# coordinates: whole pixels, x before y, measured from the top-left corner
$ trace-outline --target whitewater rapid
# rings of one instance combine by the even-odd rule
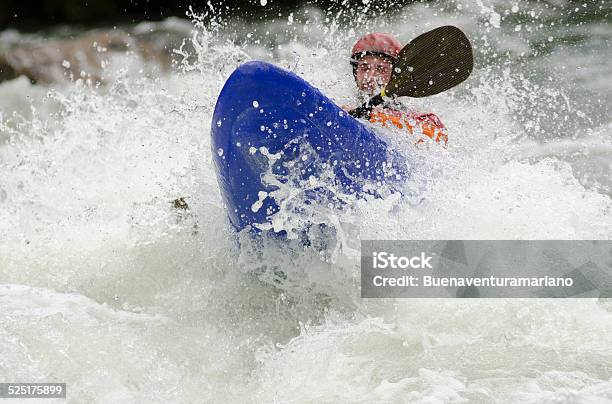
[[[360,299],[359,294],[359,239],[608,239],[612,238],[610,86],[605,58],[612,32],[608,21],[564,27],[549,24],[558,16],[538,3],[520,2],[516,12],[510,2],[415,3],[392,18],[351,16],[352,25],[313,8],[275,20],[235,26],[197,21],[188,27],[189,57],[170,74],[138,73],[143,62],[128,56],[112,67],[114,79],[105,86],[93,89],[85,80],[54,86],[35,86],[22,77],[0,85],[0,380],[67,382],[68,402],[494,402],[610,402],[612,393],[612,304],[602,299],[502,299],[496,300]],[[464,87],[411,104],[439,114],[449,131],[449,149],[433,147],[417,157],[413,185],[422,197],[409,203],[393,196],[383,200],[353,200],[353,208],[342,212],[324,208],[310,213],[308,218],[333,223],[338,232],[336,244],[323,253],[269,240],[254,246],[246,234],[235,235],[228,222],[211,159],[210,122],[217,95],[232,70],[246,60],[265,59],[296,72],[342,105],[356,102],[347,50],[360,32],[373,27],[394,31],[404,42],[433,26],[451,23],[462,27],[475,42],[477,68]],[[558,39],[565,32],[585,36],[577,45]],[[280,211],[280,225],[291,226],[301,219]],[[533,40],[555,49],[522,57],[533,50]],[[172,201],[183,196],[190,210],[176,209]]]

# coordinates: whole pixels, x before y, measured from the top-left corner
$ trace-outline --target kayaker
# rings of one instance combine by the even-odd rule
[[[369,33],[358,40],[354,45],[351,52],[351,63],[355,80],[359,93],[360,102],[365,102],[371,97],[379,93],[390,80],[392,71],[392,64],[402,49],[402,45],[392,34],[378,32]],[[439,143],[446,145],[447,141],[447,135],[445,127],[436,114],[429,112],[425,113],[414,109],[404,110],[397,104],[375,107],[370,116],[370,121],[387,126],[392,125],[401,129],[405,129],[412,134],[416,127],[420,127],[420,132]],[[417,143],[424,141],[420,139]]]

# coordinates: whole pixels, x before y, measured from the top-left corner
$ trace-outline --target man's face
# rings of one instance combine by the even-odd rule
[[[367,55],[359,59],[356,70],[356,81],[358,89],[370,95],[374,95],[381,91],[383,87],[387,84],[391,77],[392,69],[392,64],[389,59],[381,56],[371,55]]]

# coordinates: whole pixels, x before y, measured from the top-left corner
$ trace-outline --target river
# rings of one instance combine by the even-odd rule
[[[67,382],[69,402],[263,402],[580,403],[612,403],[612,305],[605,299],[360,299],[359,294],[359,239],[610,239],[612,235],[611,21],[609,1],[457,1],[415,3],[380,15],[365,0],[360,12],[327,12],[312,7],[263,21],[219,20],[208,16],[191,21],[171,19],[157,24],[155,29],[185,30],[187,44],[171,72],[160,72],[130,52],[112,60],[105,70],[109,81],[98,88],[77,77],[71,82],[35,86],[23,76],[0,85],[0,380]],[[449,148],[431,151],[436,173],[425,176],[419,204],[392,198],[354,202],[354,208],[341,214],[330,209],[315,212],[317,218],[337,225],[337,244],[323,254],[268,241],[255,247],[229,227],[212,162],[209,127],[217,95],[232,70],[245,60],[265,59],[298,73],[340,104],[355,103],[356,94],[348,59],[351,45],[361,33],[371,30],[392,31],[405,43],[424,31],[446,24],[461,26],[475,46],[475,70],[465,85],[430,98],[410,100],[416,107],[437,112],[449,130]],[[44,34],[0,33],[5,43],[43,41]],[[183,196],[190,210],[177,209],[171,201]],[[268,276],[271,268],[283,270],[284,280]]]

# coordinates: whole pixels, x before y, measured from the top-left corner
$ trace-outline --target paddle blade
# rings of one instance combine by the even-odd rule
[[[459,29],[453,26],[442,26],[417,37],[402,49],[393,65],[392,76],[385,90],[385,95],[407,96],[416,98],[430,96],[447,90],[459,84],[469,77],[473,69],[473,57],[471,44],[465,34]]]

